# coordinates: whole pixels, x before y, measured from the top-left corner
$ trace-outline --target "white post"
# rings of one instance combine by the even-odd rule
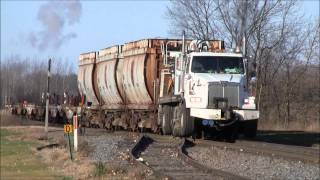
[[[77,130],[77,126],[78,124],[77,119],[77,115],[75,115],[73,116],[73,120],[74,134],[74,150],[76,153],[78,145]]]
[[[48,125],[49,111],[49,97],[48,99],[49,94],[47,93],[46,103],[45,116],[45,132],[47,137],[48,131]]]

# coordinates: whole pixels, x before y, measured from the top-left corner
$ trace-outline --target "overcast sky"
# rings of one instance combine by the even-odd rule
[[[170,37],[168,33],[169,22],[165,17],[166,7],[171,3],[167,1],[87,1],[71,4],[65,3],[59,4],[46,1],[1,1],[1,59],[17,54],[23,57],[36,57],[45,59],[49,57],[58,58],[66,58],[76,63],[80,53],[91,51],[96,51],[103,48],[133,40],[155,37]],[[309,18],[319,17],[319,1],[315,0],[301,1],[301,13],[304,13]]]

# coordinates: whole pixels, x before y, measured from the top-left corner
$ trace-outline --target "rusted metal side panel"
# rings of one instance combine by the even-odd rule
[[[134,57],[136,57],[136,61],[138,62],[135,68],[139,71],[138,72],[137,74],[132,74],[136,82],[135,86],[135,90],[137,90],[139,97],[143,98],[141,104],[152,104],[152,100],[149,93],[148,93],[146,84],[145,72],[146,70],[145,65],[145,61],[147,61],[145,53],[144,55],[138,55]]]
[[[99,103],[95,94],[93,84],[93,76],[94,64],[96,59],[95,52],[91,52],[93,53],[89,53],[81,54],[79,58],[79,66],[78,79],[78,83],[79,89],[81,94],[86,96],[87,100],[87,102],[92,102],[92,106],[96,106],[100,104]]]
[[[122,54],[124,58],[123,61],[123,85],[126,98],[129,109],[152,109],[154,104],[154,94],[159,92],[153,88],[157,79],[158,71],[158,63],[156,57],[157,48],[160,49],[160,43],[156,40],[146,39],[144,40],[136,41],[124,44]],[[155,49],[153,46],[153,41],[158,42]],[[159,56],[160,56],[161,51],[159,51]]]
[[[102,101],[101,100],[101,105],[103,105],[107,103],[107,98],[106,98],[109,94],[106,93],[106,88],[104,84],[105,80],[105,74],[103,73],[105,66],[105,62],[99,62],[99,59],[96,64],[97,81],[97,85],[99,90],[99,94],[100,98]]]
[[[97,80],[98,76],[97,72],[97,68],[96,64],[94,64],[93,71],[93,75],[92,80],[93,84],[93,88],[95,95],[96,96],[99,103],[99,104],[103,104],[102,100],[98,87]]]
[[[122,83],[123,88],[125,97],[126,98],[126,102],[127,104],[131,104],[136,102],[136,98],[134,93],[133,95],[132,88],[130,86],[128,76],[128,71],[130,63],[130,60],[126,59],[124,59],[123,62],[123,68],[122,70],[118,69],[121,71]]]
[[[92,105],[99,105],[97,98],[95,95],[93,85],[92,79],[93,73],[94,64],[90,64],[92,65],[88,65],[84,66],[85,70],[84,68],[83,81],[84,87],[86,90],[86,94],[87,102],[92,102]]]
[[[156,78],[157,80],[158,72],[158,65],[156,59],[156,54],[151,54],[150,52],[147,56],[147,60],[144,62],[146,63],[145,65],[146,69],[145,76],[147,87],[147,89],[153,101],[155,99],[154,96],[154,85]]]
[[[145,58],[145,54],[140,54],[142,55],[126,56],[124,57],[123,64],[123,68],[122,72],[123,78],[123,84],[125,95],[127,99],[128,104],[139,105],[145,105],[152,104],[152,102],[151,97],[150,97],[146,88],[146,85],[144,77],[144,73],[145,69],[144,66]]]
[[[145,75],[146,69],[145,65],[146,65],[149,42],[148,40],[143,40],[127,43],[123,47],[123,52],[122,50],[123,60],[118,63],[122,65],[122,70],[118,66],[118,80],[122,78],[122,82],[124,94],[125,100],[126,98],[126,103],[129,109],[149,109],[152,104],[152,99],[147,89],[147,84]],[[121,83],[118,83],[118,86],[121,86]]]
[[[125,93],[124,89],[124,85],[123,80],[124,82],[123,72],[122,74],[124,67],[124,60],[122,57],[118,59],[118,63],[116,69],[116,80],[119,92],[121,97],[122,97],[123,103],[123,104],[127,104],[128,102],[128,100]]]
[[[122,106],[123,102],[117,87],[116,78],[116,72],[118,57],[118,50],[117,46],[101,50],[99,53],[99,58],[97,62],[97,73],[98,75],[97,82],[99,89],[101,98],[103,99],[104,104],[103,104],[106,109],[117,109],[122,108]]]
[[[81,96],[85,95],[86,94],[83,82],[82,83],[83,76],[84,72],[83,74],[84,68],[79,66],[78,72],[77,75],[77,79],[78,89]]]

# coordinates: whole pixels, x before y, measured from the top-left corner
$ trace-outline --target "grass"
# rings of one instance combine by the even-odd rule
[[[67,177],[63,177],[62,180],[72,180],[74,178],[70,177],[66,176]]]
[[[103,163],[99,161],[99,162],[95,164],[94,176],[96,177],[100,177],[104,175],[105,175],[106,171],[106,167],[105,167],[104,163]]]
[[[36,143],[32,142],[17,140],[8,140],[8,137],[13,136],[19,136],[22,134],[16,133],[12,133],[14,132],[4,129],[0,129],[0,150],[1,158],[0,179],[62,179],[49,170],[47,165],[41,162],[40,158],[33,154],[32,148],[34,148],[38,145]]]

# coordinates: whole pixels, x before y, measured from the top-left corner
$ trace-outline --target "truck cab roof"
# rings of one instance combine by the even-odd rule
[[[240,53],[231,53],[227,52],[229,53],[221,52],[192,52],[188,55],[193,56],[218,56],[222,57],[220,56],[227,57],[242,57],[244,56]]]

